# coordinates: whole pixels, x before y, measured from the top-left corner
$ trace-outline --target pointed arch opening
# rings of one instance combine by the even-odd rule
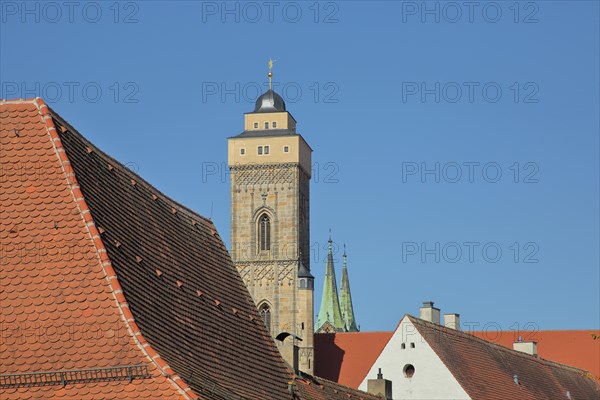
[[[269,333],[271,333],[271,310],[270,306],[266,303],[263,303],[259,308],[259,312],[262,319]]]
[[[258,221],[258,227],[259,251],[271,251],[271,219],[267,213],[260,214]]]

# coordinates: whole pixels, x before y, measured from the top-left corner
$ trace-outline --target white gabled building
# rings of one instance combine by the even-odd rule
[[[386,380],[391,381],[392,392],[388,399],[399,400],[586,400],[600,399],[600,386],[591,374],[579,369],[543,359],[537,355],[535,342],[517,342],[513,350],[461,331],[458,314],[444,315],[445,326],[440,325],[440,311],[427,301],[420,310],[420,318],[405,315],[383,349],[378,355],[358,388],[367,391],[381,371]]]
[[[359,387],[360,390],[368,391],[368,380],[375,378],[380,368],[386,379],[392,381],[392,387],[393,399],[441,399],[470,400],[469,396],[433,349],[421,334],[407,314],[400,322],[397,328]]]

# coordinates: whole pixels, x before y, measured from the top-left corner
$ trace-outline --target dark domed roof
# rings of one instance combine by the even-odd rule
[[[272,112],[281,112],[286,111],[285,103],[282,97],[271,89],[269,90],[257,98],[254,111],[255,113]]]

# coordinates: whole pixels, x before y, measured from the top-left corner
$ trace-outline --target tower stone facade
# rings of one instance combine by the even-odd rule
[[[283,99],[271,89],[258,98],[254,111],[245,114],[244,132],[228,139],[228,163],[231,173],[231,255],[238,270],[249,290],[269,331],[274,338],[284,332],[290,333],[284,341],[275,340],[285,360],[293,367],[296,358],[300,370],[312,374],[314,366],[313,334],[314,330],[314,279],[310,272],[310,203],[311,149],[302,136],[296,132],[296,121],[286,109]]]

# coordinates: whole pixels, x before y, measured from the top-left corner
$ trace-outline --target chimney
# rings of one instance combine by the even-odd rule
[[[386,379],[383,379],[383,375],[380,367],[377,375],[377,379],[368,379],[368,386],[367,393],[377,396],[382,396],[386,400],[392,400],[392,382]]]
[[[444,314],[444,326],[453,329],[457,330],[461,330],[460,325],[460,314],[455,313],[451,313],[449,314]]]
[[[439,325],[440,323],[440,310],[434,307],[434,302],[430,301],[425,301],[427,302],[423,302],[423,306],[419,310],[419,318],[427,321],[435,323]]]
[[[537,342],[535,341],[522,341],[522,337],[519,337],[518,341],[513,343],[513,349],[517,351],[525,353],[533,356],[537,356]]]
[[[298,375],[300,374],[299,365],[299,348],[295,343],[293,346],[293,366],[294,372],[297,376]]]

